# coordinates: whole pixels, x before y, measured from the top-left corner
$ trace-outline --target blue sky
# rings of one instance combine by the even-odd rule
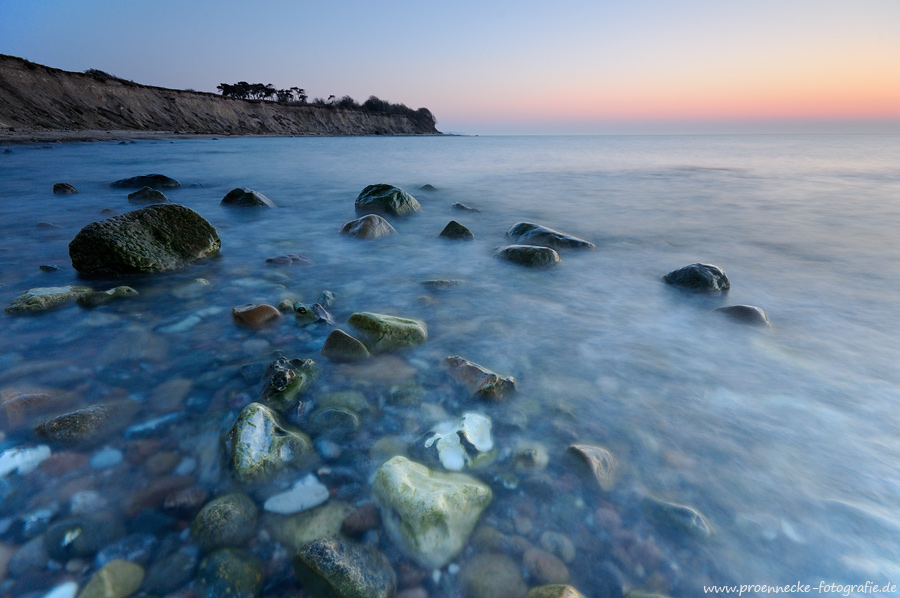
[[[315,2],[270,0],[260,4],[226,1],[1,0],[0,7],[0,51],[66,70],[97,68],[141,83],[214,92],[218,83],[242,80],[305,88],[311,97],[348,94],[363,102],[369,95],[433,110],[443,131],[483,134],[573,133],[900,132],[900,2],[893,0],[758,0],[740,3],[723,0],[643,1],[472,2],[350,1]]]

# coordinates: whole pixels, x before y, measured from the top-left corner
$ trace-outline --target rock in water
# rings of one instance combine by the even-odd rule
[[[226,205],[244,207],[268,207],[273,208],[278,206],[275,203],[264,195],[253,190],[244,187],[240,187],[234,189],[225,195],[221,202],[221,205]]]
[[[525,222],[521,222],[514,225],[507,231],[506,235],[516,241],[522,243],[546,246],[556,248],[595,248],[594,244],[585,240],[536,224]]]
[[[266,304],[255,304],[251,303],[238,306],[232,307],[232,314],[234,321],[238,324],[252,329],[265,327],[277,320],[281,317],[281,313],[276,307]]]
[[[240,482],[248,482],[262,480],[279,470],[289,465],[301,466],[314,458],[315,454],[310,438],[303,432],[283,424],[275,412],[264,405],[254,402],[244,407],[235,423],[226,436],[226,447],[229,453],[235,478]]]
[[[307,390],[314,379],[318,376],[319,368],[312,359],[294,359],[278,358],[269,365],[260,385],[259,402],[267,405],[271,408],[283,413],[293,408],[298,402],[297,396]]]
[[[122,188],[132,188],[139,189],[144,187],[159,188],[177,188],[181,186],[179,182],[169,177],[159,174],[148,174],[118,180],[110,184],[111,187]]]
[[[139,589],[144,578],[144,569],[139,565],[123,560],[114,560],[106,565],[94,574],[82,591],[78,594],[78,598],[126,598],[134,593]]]
[[[703,515],[692,507],[664,501],[651,497],[645,497],[643,504],[645,511],[659,523],[671,527],[678,528],[700,538],[708,538],[712,533],[711,527]]]
[[[217,598],[221,597],[236,598],[254,598],[259,595],[265,577],[262,563],[254,556],[244,551],[231,548],[223,548],[208,555],[199,565],[196,580],[196,591],[195,595],[199,598]]]
[[[474,412],[465,412],[458,421],[445,421],[434,426],[424,435],[414,443],[410,449],[410,455],[417,459],[422,458],[425,462],[438,464],[448,470],[461,471],[466,465],[473,467],[489,458],[494,447],[491,433],[492,421],[482,414]]]
[[[327,337],[321,350],[321,354],[332,361],[339,362],[350,362],[368,359],[371,355],[365,345],[360,341],[352,336],[341,330],[335,329]]]
[[[527,587],[521,573],[521,567],[507,555],[493,553],[482,553],[477,555],[463,566],[460,576],[465,591],[464,595],[468,598],[525,598]]]
[[[727,291],[730,287],[729,279],[722,269],[714,265],[699,263],[695,263],[671,272],[662,278],[667,284],[698,292],[706,292]]]
[[[503,377],[479,365],[464,359],[459,356],[448,356],[445,361],[450,370],[451,375],[465,386],[472,396],[490,400],[503,400],[516,390],[515,380],[512,376]]]
[[[38,425],[34,429],[36,434],[47,439],[67,443],[92,443],[102,440],[111,433],[127,426],[140,406],[135,401],[127,400],[111,403],[91,405],[50,419]]]
[[[134,297],[139,295],[138,291],[128,286],[121,286],[105,291],[93,291],[80,294],[77,298],[77,302],[80,306],[90,308],[104,305],[116,299],[121,299]]]
[[[714,311],[722,314],[736,321],[751,325],[765,327],[772,327],[765,311],[758,307],[747,305],[734,305],[715,309]]]
[[[356,200],[355,207],[358,212],[377,212],[397,216],[403,216],[420,211],[421,207],[416,199],[400,188],[386,184],[374,184],[364,188]]]
[[[161,192],[150,187],[144,187],[137,191],[127,195],[129,202],[142,204],[151,203],[165,203],[169,202],[168,198]]]
[[[554,265],[560,261],[560,257],[554,249],[548,247],[528,245],[509,245],[500,249],[497,255],[502,258],[512,262],[532,267],[541,267]]]
[[[579,444],[573,444],[568,447],[568,451],[581,459],[583,463],[587,465],[593,476],[604,491],[610,491],[614,486],[618,472],[616,460],[609,451],[601,447],[591,445]]]
[[[287,515],[301,512],[321,504],[329,498],[329,491],[327,487],[320,483],[314,474],[310,473],[296,482],[289,490],[271,496],[264,502],[264,511]]]
[[[397,455],[378,468],[372,490],[373,497],[381,509],[383,521],[390,535],[412,559],[425,568],[442,568],[462,550],[480,515],[493,498],[489,487],[475,478],[461,473],[435,472],[420,464]]]
[[[186,207],[176,204],[156,204],[85,226],[69,244],[69,252],[74,268],[84,275],[116,275],[143,272],[160,272],[181,268],[196,260],[214,255],[220,251],[221,243],[216,229],[200,215]]]
[[[76,188],[70,184],[66,183],[54,183],[52,190],[54,194],[77,194],[78,192]]]
[[[550,585],[544,585],[531,588],[527,593],[526,598],[584,598],[583,594],[571,586],[563,584],[552,584]]]
[[[472,240],[476,237],[468,228],[454,220],[449,222],[442,231],[439,236],[444,238],[456,240]]]
[[[72,285],[61,287],[43,287],[31,289],[11,302],[3,311],[12,314],[36,313],[65,305],[83,294],[92,291],[91,287]]]
[[[215,499],[206,504],[198,513],[191,526],[191,534],[194,540],[203,551],[207,552],[226,547],[239,547],[252,537],[256,531],[258,512],[256,505],[247,495],[240,493],[231,493]]]
[[[293,562],[296,575],[307,592],[312,596],[319,598],[393,598],[396,590],[396,576],[386,556],[370,546],[351,543],[332,538],[321,538],[304,545],[295,556]]]
[[[396,234],[396,230],[382,217],[376,214],[370,214],[346,223],[340,231],[341,234],[348,235],[359,239],[370,240],[379,238],[393,234]]]
[[[363,336],[362,340],[371,352],[384,352],[424,344],[427,340],[427,328],[424,322],[399,317],[368,312],[353,313],[347,322]]]

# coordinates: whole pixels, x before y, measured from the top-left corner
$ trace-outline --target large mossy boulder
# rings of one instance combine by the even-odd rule
[[[695,292],[713,292],[728,291],[730,287],[730,282],[724,270],[715,265],[700,263],[695,263],[667,273],[662,280],[670,285]]]
[[[144,187],[159,188],[177,188],[181,186],[179,182],[165,175],[155,173],[155,174],[142,175],[118,180],[110,184],[111,187],[120,188],[131,188],[140,189]]]
[[[376,473],[372,494],[381,511],[384,524],[390,535],[414,561],[424,567],[441,568],[451,561],[463,548],[482,512],[492,500],[491,488],[474,477],[461,473],[433,471],[423,465],[397,455],[381,466]]]
[[[107,276],[145,272],[162,272],[181,268],[196,260],[217,254],[221,246],[221,241],[215,228],[201,216],[192,210],[178,204],[155,204],[85,226],[69,244],[69,252],[74,268],[83,274]]]
[[[362,341],[371,352],[385,352],[424,344],[427,340],[427,325],[422,321],[368,312],[359,312],[351,315],[348,322],[360,335]]]
[[[386,556],[372,547],[343,541],[333,538],[321,538],[304,545],[294,557],[293,562],[296,575],[305,590],[312,596],[319,598],[394,598],[397,582],[395,573]]]
[[[420,211],[421,207],[418,201],[403,189],[387,184],[374,184],[364,188],[357,198],[355,204],[357,212],[364,213],[376,212],[396,216],[403,216]]]
[[[240,413],[236,422],[226,435],[225,442],[229,454],[234,478],[240,482],[250,482],[263,481],[278,471],[290,465],[301,467],[311,462],[315,457],[315,452],[310,439],[305,433],[284,423],[276,413],[267,406],[254,402],[246,406]]]
[[[519,243],[545,246],[555,248],[595,248],[594,243],[533,223],[521,222],[512,226],[507,232],[506,235]]]

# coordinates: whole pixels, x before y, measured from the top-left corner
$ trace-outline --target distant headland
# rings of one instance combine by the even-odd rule
[[[413,110],[401,104],[392,104],[373,97],[360,105],[350,98],[306,101],[297,88],[289,95],[269,94],[274,99],[264,99],[269,86],[262,86],[262,93],[239,96],[219,86],[224,95],[188,90],[177,90],[144,85],[116,77],[95,69],[80,73],[66,71],[34,63],[18,57],[0,55],[0,141],[30,141],[107,139],[111,137],[142,137],[198,135],[325,136],[383,135],[440,135],[431,111],[424,108]]]

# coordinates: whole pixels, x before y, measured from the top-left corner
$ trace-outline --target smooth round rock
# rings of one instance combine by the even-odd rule
[[[188,582],[193,576],[199,562],[199,552],[196,546],[190,545],[182,547],[155,563],[148,571],[143,586],[144,590],[152,594],[165,595],[173,592]]]
[[[221,205],[225,205],[243,207],[268,207],[273,208],[278,206],[275,203],[264,195],[253,190],[244,187],[240,187],[234,189],[225,195],[221,201]]]
[[[521,222],[512,226],[507,232],[507,236],[520,243],[535,245],[541,245],[554,248],[595,248],[594,244],[590,242],[544,226],[526,222]]]
[[[147,174],[119,180],[109,184],[111,187],[122,188],[132,188],[139,189],[144,187],[161,188],[176,188],[181,186],[179,182],[167,176],[160,174]]]
[[[758,307],[747,305],[733,305],[715,309],[714,312],[722,314],[735,321],[745,324],[762,327],[772,327],[765,311]]]
[[[357,212],[377,212],[397,216],[403,216],[420,211],[421,207],[418,201],[404,190],[388,184],[374,184],[363,188],[356,200],[355,205]]]
[[[136,592],[140,587],[144,578],[144,570],[140,565],[122,560],[114,560],[95,573],[78,596],[78,598],[126,598]]]
[[[384,352],[424,344],[427,340],[427,328],[424,322],[395,316],[366,312],[359,312],[351,315],[348,322],[361,336],[368,349],[374,352]]]
[[[350,362],[364,360],[372,356],[363,343],[349,334],[339,329],[334,329],[329,334],[325,341],[321,350],[322,355],[332,361],[339,362]]]
[[[309,436],[299,430],[283,423],[277,413],[261,403],[254,402],[244,407],[235,423],[226,435],[225,442],[230,455],[230,462],[235,478],[242,483],[262,481],[282,469],[291,465],[301,467],[308,464],[317,457]]]
[[[203,551],[211,551],[219,548],[232,546],[236,547],[242,545],[255,534],[258,515],[256,504],[246,495],[241,493],[231,493],[215,499],[211,501],[200,510],[193,522],[191,528],[191,534],[194,540]]]
[[[276,321],[281,317],[281,313],[276,307],[266,304],[253,304],[251,303],[233,307],[232,312],[233,318],[236,323],[247,328],[260,328],[268,325]]]
[[[714,265],[699,263],[695,263],[670,272],[663,277],[664,282],[670,285],[696,292],[717,292],[730,290],[730,282],[724,270]]]
[[[366,240],[372,240],[391,235],[397,232],[384,218],[376,214],[369,214],[360,218],[348,222],[341,228],[340,233],[346,235],[359,239]]]
[[[333,538],[321,538],[304,545],[295,556],[293,562],[296,575],[302,585],[315,598],[394,598],[397,582],[396,575],[387,558],[380,552],[369,546],[347,542]]]
[[[481,553],[463,565],[460,575],[466,598],[522,598],[526,595],[527,589],[519,566],[508,556],[495,553]]]
[[[258,595],[262,587],[264,579],[264,572],[262,564],[259,560],[247,552],[231,548],[223,548],[210,554],[200,563],[197,574],[197,598],[218,598],[222,597],[237,598],[252,598]]]
[[[560,260],[558,253],[553,249],[548,247],[528,245],[509,245],[498,250],[498,256],[508,261],[530,267],[545,267],[557,264]]]
[[[54,183],[52,190],[54,194],[62,195],[71,194],[77,194],[78,192],[75,187],[68,183]]]
[[[145,186],[139,190],[127,195],[129,202],[141,204],[166,203],[170,201],[162,192],[147,186]]]
[[[524,553],[523,560],[525,567],[532,579],[541,584],[563,584],[568,583],[570,576],[568,569],[564,563],[560,559],[546,551],[535,549],[530,549]]]

